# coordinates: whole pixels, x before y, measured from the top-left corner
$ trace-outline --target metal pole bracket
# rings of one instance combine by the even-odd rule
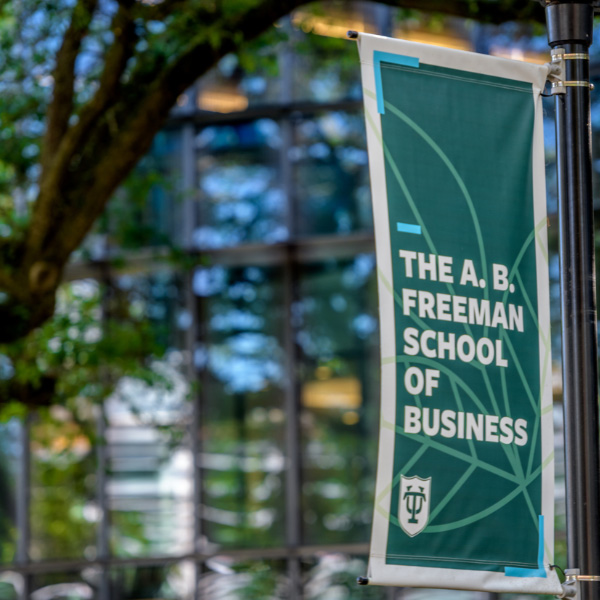
[[[575,599],[579,597],[580,582],[596,582],[600,581],[600,575],[581,575],[579,569],[566,569],[565,572],[566,581],[562,584],[563,594],[555,596],[558,598],[568,598]]]
[[[551,50],[551,62],[547,64],[548,68],[548,74],[547,78],[551,85],[551,94],[566,94],[564,61],[565,49],[563,48],[555,48]]]
[[[564,58],[565,52],[565,48],[553,48],[549,55],[552,57],[552,62],[547,63],[548,71],[548,80],[551,84],[552,88],[550,91],[551,94],[564,94],[568,91],[565,85],[565,63]]]
[[[578,575],[580,574],[573,575],[569,575],[569,569],[566,572],[566,578],[567,582],[574,581],[581,581],[590,582],[594,581],[596,582],[600,581],[600,575]]]
[[[565,94],[567,87],[588,87],[591,91],[595,88],[589,81],[565,81],[565,60],[589,60],[589,54],[585,53],[566,53],[564,48],[555,48],[550,51],[552,59],[550,63],[547,63],[548,71],[547,79],[551,84],[551,94]]]
[[[563,598],[574,599],[579,598],[579,569],[566,569],[565,572],[566,581],[562,585],[562,594],[555,596],[558,598]]]

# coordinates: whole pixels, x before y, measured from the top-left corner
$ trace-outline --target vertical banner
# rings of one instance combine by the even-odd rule
[[[546,81],[547,67],[369,35],[359,34],[376,238],[380,306],[382,394],[380,440],[373,529],[368,577],[371,584],[550,594],[562,592],[553,568],[554,490],[549,296],[541,93]]]

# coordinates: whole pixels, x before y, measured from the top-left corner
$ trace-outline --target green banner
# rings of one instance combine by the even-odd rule
[[[378,38],[360,39],[375,216],[382,326],[382,428],[370,578],[376,583],[506,591],[554,590],[558,580],[549,567],[552,550],[552,462],[551,375],[543,157],[540,146],[539,94],[546,72],[519,67],[513,75],[510,60],[496,66],[491,58]],[[432,572],[446,580],[432,580]]]

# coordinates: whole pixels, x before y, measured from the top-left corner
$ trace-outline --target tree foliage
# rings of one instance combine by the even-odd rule
[[[0,341],[17,340],[48,319],[54,310],[56,292],[65,263],[90,230],[114,192],[145,153],[180,95],[228,53],[237,52],[307,0],[22,0],[18,2],[3,2],[0,8],[0,280]],[[512,19],[542,19],[542,8],[532,0],[387,0],[388,4],[496,22]]]

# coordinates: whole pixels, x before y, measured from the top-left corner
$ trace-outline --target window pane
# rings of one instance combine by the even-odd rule
[[[301,382],[301,408],[304,542],[311,544],[339,543],[367,541],[370,535],[379,407],[379,359],[374,256],[362,255],[351,261],[332,261],[307,267],[301,272],[300,297],[294,311],[301,324],[297,337],[302,353]]]
[[[0,575],[0,598],[3,600],[20,600],[19,594],[23,588],[23,575],[13,572],[2,572]]]
[[[194,572],[193,562],[182,562],[166,566],[143,566],[111,570],[110,581],[110,600],[147,600],[151,599],[170,600],[193,600]]]
[[[237,561],[228,557],[216,556],[205,562],[204,573],[200,576],[199,585],[199,596],[204,600],[276,600],[289,598],[288,580],[286,574],[285,561],[281,560]]]
[[[31,600],[97,600],[97,583],[99,574],[96,569],[91,568],[79,573],[52,573],[36,575],[32,577],[32,587]]]
[[[195,101],[197,108],[206,111],[221,113],[226,113],[242,111],[249,107],[277,102],[280,98],[280,79],[276,76],[278,59],[277,52],[280,45],[273,45],[271,40],[266,40],[266,45],[261,50],[260,56],[252,56],[246,49],[241,63],[238,56],[232,55],[225,56],[214,69],[202,78]]]
[[[340,599],[349,600],[353,599],[368,600],[388,600],[390,597],[388,592],[390,588],[378,586],[357,586],[356,579],[360,576],[367,576],[367,557],[354,557],[339,553],[322,553],[317,557],[305,558],[302,565],[304,583],[304,591],[303,596],[304,600],[335,600]]]
[[[153,273],[136,275],[130,274],[117,276],[108,292],[106,308],[108,317],[120,328],[118,333],[128,334],[130,342],[139,344],[138,354],[128,366],[132,372],[137,365],[143,366],[145,358],[152,354],[157,355],[178,350],[183,347],[185,332],[190,326],[191,316],[186,310],[183,299],[182,282],[177,273],[157,267]]]
[[[282,400],[285,381],[283,345],[281,339],[283,324],[281,273],[278,269],[214,267],[195,271],[194,290],[200,297],[200,321],[206,324],[206,337],[196,352],[196,366],[201,369],[202,429],[199,436],[202,441],[201,461],[203,489],[202,532],[209,541],[232,546],[261,546],[283,544],[284,500],[284,466],[283,443],[284,419]]]
[[[41,411],[32,424],[31,557],[35,560],[54,558],[96,558],[97,527],[102,521],[103,507],[96,496],[98,488],[96,453],[93,443],[97,438],[97,403],[109,396],[105,404],[108,427],[105,437],[109,472],[106,489],[111,520],[112,544],[117,555],[129,555],[189,551],[193,520],[190,496],[191,456],[183,437],[186,416],[190,413],[187,398],[189,386],[178,370],[183,363],[183,355],[176,347],[189,321],[179,305],[177,278],[167,272],[158,272],[148,276],[128,276],[117,279],[117,284],[103,293],[98,293],[98,286],[90,281],[74,282],[58,297],[61,301],[57,324],[48,325],[53,336],[47,343],[48,356],[39,354],[38,367],[43,359],[51,366],[60,365],[64,372],[56,388],[62,403]]]
[[[349,44],[345,34],[350,28],[366,32],[370,27],[359,17],[360,21],[353,21],[356,15],[350,15],[351,5],[345,5],[335,18],[335,7],[330,5],[326,16],[322,13],[318,15],[308,9],[297,11],[293,21],[296,27],[292,37],[295,49],[293,74],[294,78],[294,99],[299,100],[307,100],[319,102],[331,102],[349,99],[361,99],[360,71],[357,67],[358,57],[357,50],[354,44]]]
[[[207,127],[196,136],[198,183],[198,206],[200,221],[194,233],[194,245],[199,248],[217,248],[236,245],[245,242],[275,243],[287,239],[288,233],[285,223],[286,203],[281,181],[280,166],[281,133],[279,123],[270,119],[262,119],[252,122],[232,125]]]
[[[192,454],[186,443],[177,443],[185,435],[180,424],[183,414],[180,399],[174,402],[172,398],[152,399],[152,393],[136,385],[122,391],[124,395],[134,394],[139,399],[146,395],[150,405],[148,411],[136,412],[127,402],[112,398],[107,404],[108,427],[106,435],[110,472],[107,487],[110,516],[112,551],[116,556],[134,556],[183,554],[193,550]],[[156,422],[156,411],[160,412],[160,426],[149,426],[144,423],[145,419]]]
[[[8,563],[12,561],[16,550],[16,508],[17,498],[16,494],[17,476],[19,467],[18,462],[21,453],[20,440],[21,427],[19,419],[12,419],[5,423],[0,423],[0,563]]]
[[[301,121],[295,128],[295,145],[290,151],[294,172],[295,193],[297,197],[296,220],[297,233],[301,235],[344,234],[372,228],[372,219],[363,113],[331,112],[316,118]]]
[[[181,130],[165,130],[158,133],[153,142],[150,152],[144,156],[124,183],[108,206],[106,218],[106,224],[110,234],[111,243],[121,249],[133,250],[146,247],[165,245],[171,241],[180,242],[182,226],[181,169]],[[102,258],[95,255],[93,247],[89,247],[93,258]]]
[[[180,349],[185,331],[191,324],[180,298],[180,285],[176,276],[166,271],[145,275],[128,275],[117,278],[111,294],[109,306],[113,319],[133,324],[132,330],[127,332],[130,339],[140,334],[138,355],[133,357],[125,374],[119,378],[112,393],[104,404],[107,427],[105,434],[108,473],[106,490],[109,509],[112,550],[116,556],[145,556],[155,554],[177,554],[190,552],[193,548],[193,457],[186,429],[191,414],[190,385],[182,373],[185,366],[184,354]]]
[[[94,421],[82,419],[65,407],[55,406],[48,412],[40,411],[40,417],[31,425],[31,505],[30,509],[31,539],[30,557],[35,560],[63,558],[95,557],[96,526],[98,519],[98,508],[94,500],[95,490],[96,459],[93,444],[94,436]]]

